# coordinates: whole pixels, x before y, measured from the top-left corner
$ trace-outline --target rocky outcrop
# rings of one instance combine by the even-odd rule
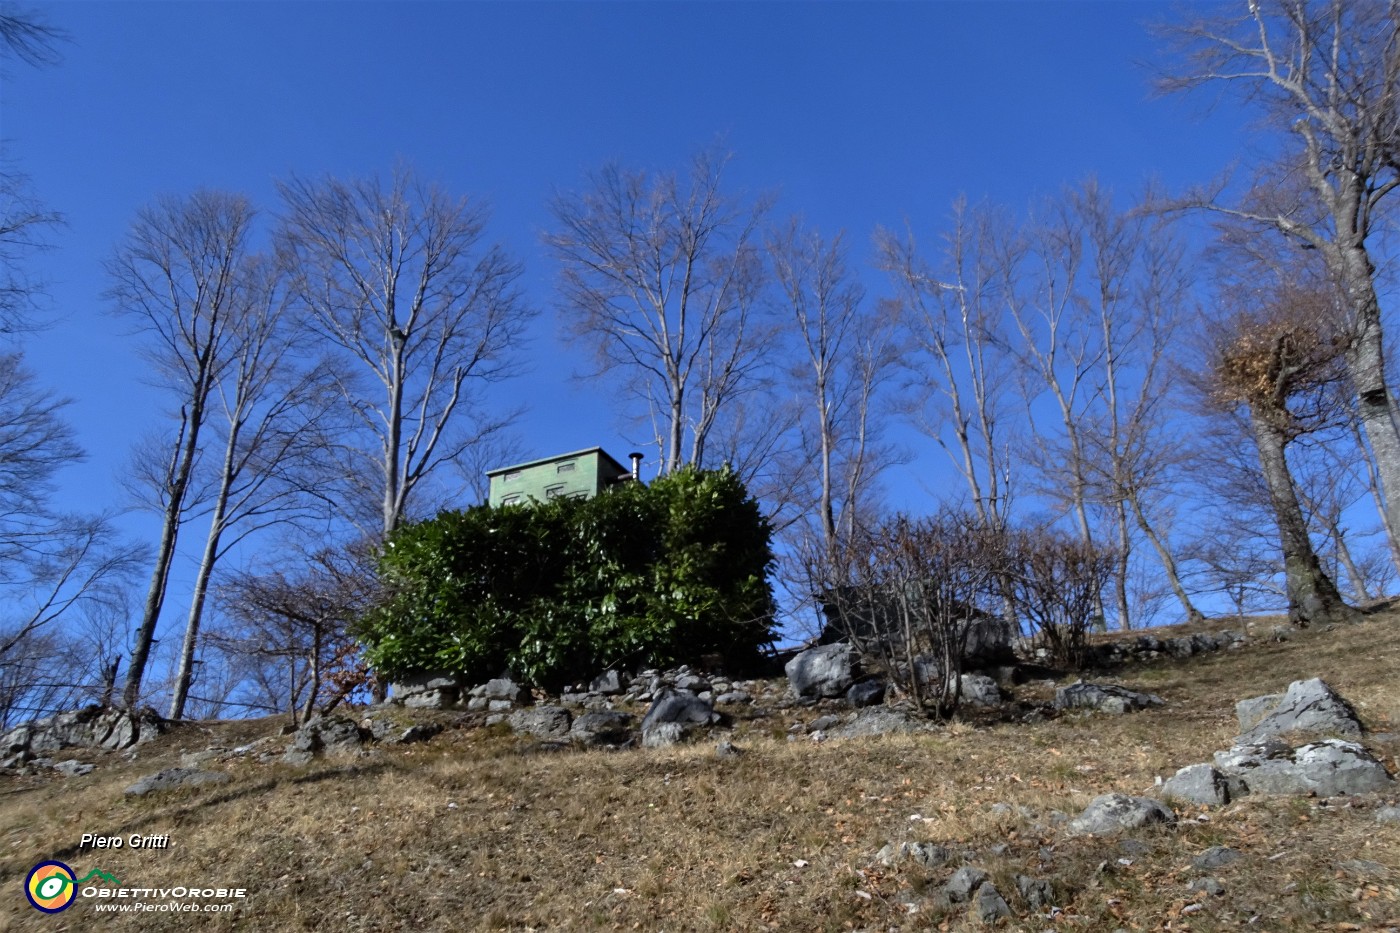
[[[1260,742],[1241,744],[1215,754],[1215,765],[1227,781],[1231,798],[1248,794],[1340,796],[1392,790],[1396,784],[1383,765],[1359,744],[1339,739],[1329,739],[1292,748],[1276,739],[1266,739]]]
[[[460,699],[461,683],[455,675],[439,672],[433,672],[406,676],[390,684],[390,701],[411,708],[445,709],[455,706]]]
[[[528,735],[547,741],[561,740],[569,736],[573,718],[567,709],[559,706],[538,706],[515,711],[509,715],[507,722],[514,732]]]
[[[1319,678],[1292,682],[1284,694],[1259,697],[1240,701],[1236,708],[1242,734],[1234,740],[1237,745],[1257,742],[1265,738],[1292,732],[1307,733],[1322,737],[1359,737],[1364,729],[1352,706]]]
[[[641,726],[642,744],[648,748],[667,747],[688,738],[701,729],[721,721],[719,715],[715,712],[711,703],[687,691],[673,691],[658,697],[645,715]]]
[[[1222,806],[1230,802],[1229,783],[1224,775],[1211,765],[1202,763],[1188,766],[1181,769],[1171,778],[1164,782],[1160,789],[1162,796],[1184,802],[1208,806]]]
[[[1071,835],[1108,835],[1157,823],[1172,824],[1176,822],[1175,813],[1153,798],[1131,796],[1118,793],[1097,796],[1083,812],[1069,823],[1068,830]]]
[[[77,710],[65,712],[18,726],[0,737],[0,767],[18,766],[36,757],[69,748],[96,748],[112,750],[124,750],[151,740],[168,729],[166,721],[151,709],[129,711],[93,705]]]
[[[317,716],[305,723],[294,733],[292,742],[283,756],[284,763],[295,765],[307,764],[319,755],[355,753],[359,751],[368,739],[367,734],[353,721],[341,716]]]
[[[784,666],[792,692],[798,697],[840,697],[854,684],[856,657],[852,646],[847,643],[838,643],[809,649],[798,654]]]
[[[1165,704],[1163,699],[1157,695],[1137,692],[1115,685],[1078,682],[1057,689],[1054,704],[1057,709],[1091,709],[1118,715]]]

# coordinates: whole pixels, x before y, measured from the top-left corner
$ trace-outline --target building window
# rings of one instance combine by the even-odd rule
[[[504,475],[503,482],[508,483],[518,481],[521,476],[521,471],[514,471]]]
[[[576,461],[569,461],[557,465],[556,472],[558,474],[570,473],[576,470]]]
[[[545,492],[546,498],[550,499],[558,497],[563,494],[565,486],[562,484],[555,485],[546,487]]]
[[[513,494],[504,497],[501,502],[502,505],[508,505],[517,504],[521,498],[519,494]]]

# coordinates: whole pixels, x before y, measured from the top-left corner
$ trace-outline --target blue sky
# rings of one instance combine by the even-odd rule
[[[600,444],[620,456],[630,447],[606,387],[568,380],[588,365],[557,338],[551,262],[540,242],[551,191],[579,186],[584,173],[613,158],[642,168],[681,169],[691,154],[720,135],[736,157],[727,178],[734,189],[777,192],[776,217],[799,213],[828,234],[846,230],[857,265],[869,257],[872,230],[906,223],[932,243],[958,194],[1020,206],[1094,173],[1125,196],[1151,177],[1175,188],[1209,179],[1242,154],[1246,142],[1239,114],[1200,98],[1156,97],[1150,64],[1161,55],[1145,24],[1171,14],[1166,4],[1125,2],[843,3],[203,3],[67,2],[34,5],[73,37],[58,67],[11,66],[0,87],[0,133],[41,199],[68,219],[34,269],[47,280],[56,324],[28,341],[29,358],[45,382],[75,400],[69,414],[91,458],[66,476],[65,496],[71,508],[114,508],[125,504],[117,480],[133,440],[161,422],[162,399],[144,384],[134,341],[108,310],[102,264],[138,210],[160,194],[183,194],[201,186],[243,191],[272,213],[276,178],[385,172],[403,158],[456,193],[484,197],[494,209],[489,233],[525,264],[524,290],[542,314],[531,332],[530,372],[519,386],[533,405],[518,427],[528,457]],[[939,483],[942,455],[922,441],[914,462],[888,478],[894,504],[919,510]],[[888,291],[871,271],[872,297]]]

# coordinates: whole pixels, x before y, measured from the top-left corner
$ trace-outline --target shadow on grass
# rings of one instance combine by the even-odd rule
[[[127,836],[134,833],[143,834],[158,822],[164,826],[179,825],[183,819],[204,810],[269,792],[283,785],[312,785],[325,781],[344,780],[357,781],[395,769],[391,763],[377,762],[368,764],[336,767],[293,776],[265,778],[235,787],[223,792],[191,799],[189,795],[198,793],[197,789],[178,789],[150,795],[150,803],[172,804],[147,813],[136,815],[120,826],[104,831],[102,835]],[[47,858],[61,861],[80,855],[80,847],[75,844],[50,852]],[[0,869],[0,885],[7,884],[11,878],[20,879],[29,869],[25,868],[14,872]]]

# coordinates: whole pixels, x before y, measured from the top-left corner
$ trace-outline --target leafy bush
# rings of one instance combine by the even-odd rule
[[[391,677],[415,671],[443,670],[482,680],[507,668],[537,685],[552,688],[611,666],[694,664],[716,653],[737,667],[752,661],[772,639],[773,598],[767,575],[773,562],[769,526],[734,472],[682,469],[646,485],[627,483],[590,500],[557,499],[532,506],[480,507],[442,513],[433,520],[402,527],[385,545],[380,571],[391,595],[386,605],[366,618],[359,631],[375,669]]]

